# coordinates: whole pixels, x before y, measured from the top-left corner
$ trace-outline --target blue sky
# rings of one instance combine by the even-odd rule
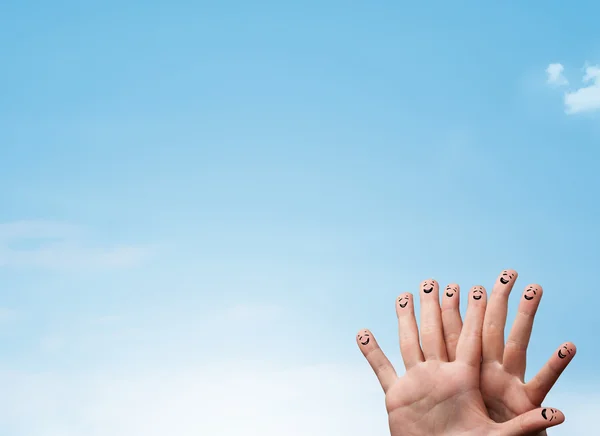
[[[327,435],[342,431],[345,413],[315,411],[315,392],[331,389],[331,398],[357,398],[344,406],[382,421],[377,383],[355,347],[354,333],[369,326],[400,370],[393,303],[396,294],[416,290],[423,279],[491,286],[500,270],[513,267],[521,274],[515,291],[534,281],[546,289],[530,346],[528,376],[532,376],[563,341],[572,340],[579,352],[552,394],[553,405],[565,411],[570,435],[591,418],[576,403],[600,404],[597,338],[599,296],[595,289],[600,240],[597,228],[600,150],[600,43],[596,24],[600,6],[590,1],[575,7],[559,2],[531,1],[519,6],[431,1],[419,5],[394,2],[355,5],[328,0],[288,3],[152,1],[121,4],[110,0],[94,4],[62,1],[3,2],[0,9],[0,178],[0,376],[8,387],[0,428],[5,435],[117,435],[157,414],[165,416],[144,434],[235,434],[236,409],[197,393],[181,396],[181,385],[217,395],[222,391],[207,374],[233,365],[250,398],[288,386],[303,406],[275,423],[269,399],[244,430],[277,435],[292,422],[318,420]],[[116,399],[140,395],[139,416],[116,414]],[[168,414],[155,397],[180,397],[179,414]],[[346,373],[363,381],[350,388],[330,381]],[[211,420],[195,415],[189,404],[212,406]],[[114,396],[98,394],[98,386],[114,386]],[[509,323],[519,298],[513,294]],[[158,373],[166,385],[154,386]]]

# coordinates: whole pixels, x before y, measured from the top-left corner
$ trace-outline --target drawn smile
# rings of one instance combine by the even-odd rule
[[[370,343],[370,334],[365,332],[364,334],[360,335],[358,335],[358,340],[360,344],[364,346]]]
[[[563,345],[558,351],[558,357],[561,359],[563,359],[571,354],[572,350],[569,349],[568,345]],[[564,350],[565,350],[565,352],[561,351]]]

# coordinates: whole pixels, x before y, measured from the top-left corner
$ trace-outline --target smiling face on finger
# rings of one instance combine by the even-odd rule
[[[557,353],[558,357],[561,359],[572,356],[574,352],[574,348],[567,343],[560,347]]]
[[[421,290],[426,294],[428,294],[432,292],[437,284],[436,280],[430,279],[429,279],[424,281],[421,284]]]
[[[371,339],[371,335],[369,331],[367,330],[363,330],[357,335],[357,339],[360,344],[364,346],[365,346],[369,344]]]
[[[516,277],[516,272],[512,270],[503,270],[498,279],[499,282],[503,285],[508,285],[509,283],[513,283]]]
[[[459,289],[458,285],[454,284],[449,284],[444,290],[444,294],[448,297],[450,298],[459,293]]]
[[[403,309],[407,307],[410,301],[410,294],[407,293],[400,296],[397,300],[397,301],[399,308]]]
[[[471,289],[472,297],[475,300],[481,300],[483,297],[485,292],[485,288],[482,286],[478,286],[480,285],[476,286],[475,286]]]
[[[550,422],[556,419],[557,419],[556,414],[556,410],[551,408],[544,408],[541,413],[543,418]]]
[[[537,297],[538,297],[541,292],[542,291],[540,286],[535,284],[534,284],[527,286],[522,297],[526,300],[530,301]]]

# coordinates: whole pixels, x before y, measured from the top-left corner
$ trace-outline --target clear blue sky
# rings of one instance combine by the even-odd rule
[[[504,2],[345,2],[329,0],[293,2],[192,1],[96,2],[27,0],[0,3],[0,226],[0,366],[4,371],[65,376],[125,367],[142,358],[168,367],[179,359],[198,364],[240,357],[307,364],[360,361],[354,342],[355,331],[368,326],[399,365],[393,302],[399,292],[416,291],[420,281],[432,276],[443,284],[456,281],[465,289],[477,283],[490,287],[502,268],[520,271],[509,320],[513,317],[521,287],[538,281],[546,289],[532,338],[528,374],[532,375],[564,340],[572,340],[579,352],[556,391],[600,386],[597,370],[600,297],[596,287],[600,250],[599,214],[600,110],[565,113],[565,93],[585,87],[583,67],[600,64],[599,3],[588,1],[574,5],[556,1]],[[38,435],[23,418],[14,418],[1,432],[7,436]],[[545,69],[552,63],[562,63],[569,86],[549,86]],[[223,321],[222,311],[241,321],[242,329]],[[570,411],[558,394],[554,406]]]

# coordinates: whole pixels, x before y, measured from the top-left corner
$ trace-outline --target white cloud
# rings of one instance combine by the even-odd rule
[[[232,436],[242,434],[249,436],[330,436],[336,434],[351,436],[388,433],[383,394],[367,364],[356,367],[341,365],[320,365],[277,368],[270,365],[237,361],[210,367],[148,371],[125,374],[106,373],[81,375],[33,374],[18,372],[0,372],[0,383],[3,387],[3,394],[0,398],[0,433],[11,436],[129,436],[136,434],[147,436],[188,435]]]
[[[571,92],[566,93],[564,98],[565,106],[565,110],[567,114],[571,114],[600,110],[600,66],[588,66],[585,70],[585,74],[583,78],[583,83],[588,85]]]
[[[152,254],[151,247],[128,245],[102,246],[92,245],[85,240],[85,233],[82,228],[68,224],[45,221],[19,221],[0,224],[0,267],[32,267],[48,269],[71,270],[131,267],[140,264]]]
[[[566,78],[563,74],[564,70],[564,66],[559,63],[553,63],[548,66],[546,70],[547,76],[547,83],[551,85],[558,86],[563,86],[568,84],[568,80]]]

